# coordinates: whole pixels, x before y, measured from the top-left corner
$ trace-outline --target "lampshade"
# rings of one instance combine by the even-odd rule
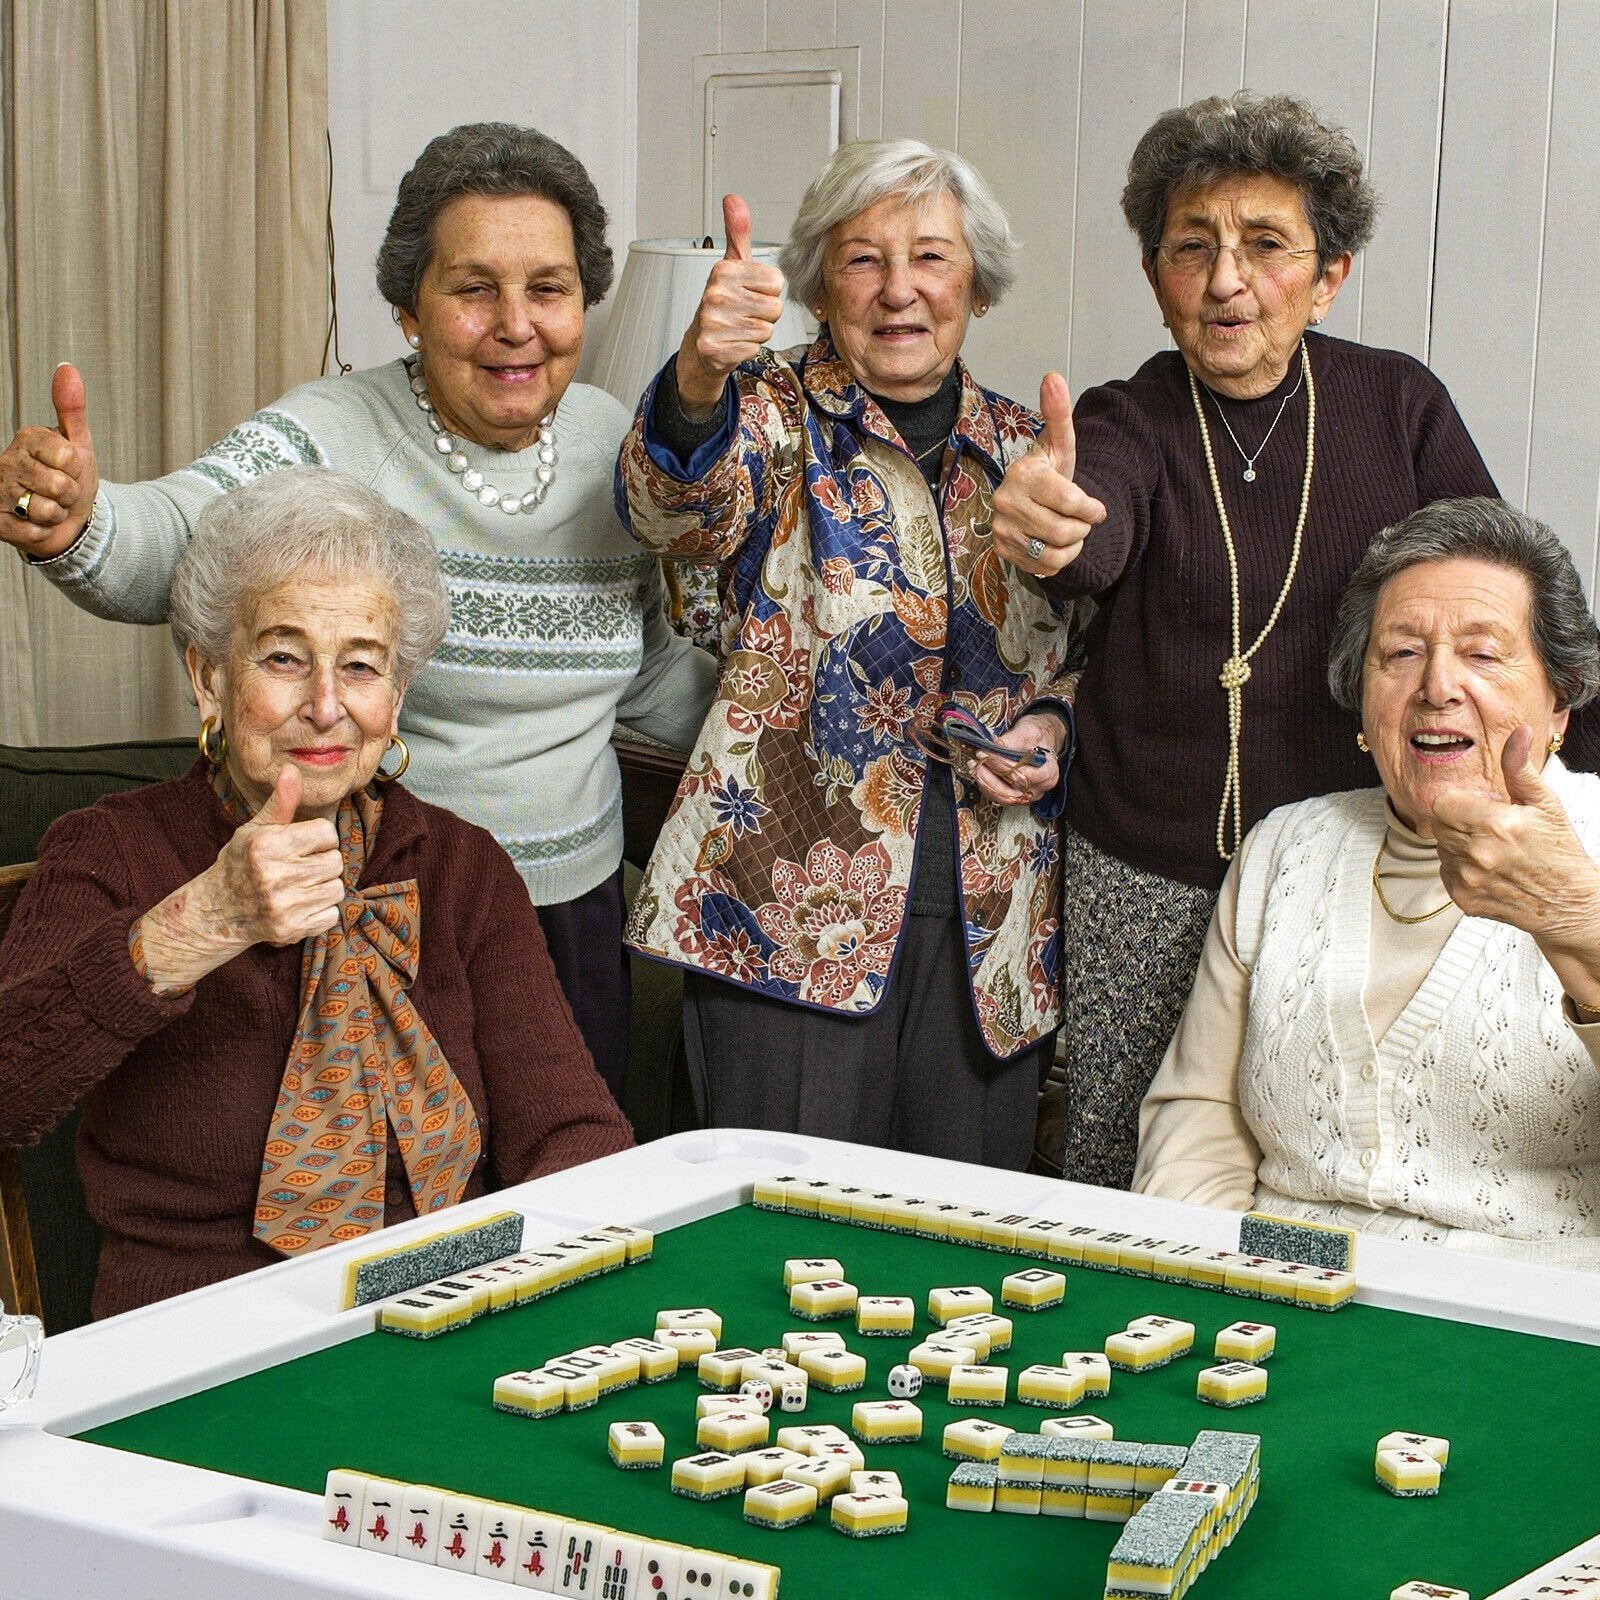
[[[615,396],[632,412],[650,381],[678,348],[695,314],[713,265],[724,255],[721,249],[700,247],[691,239],[641,239],[630,243],[610,317],[600,339],[589,381]],[[799,309],[786,300],[784,311],[768,343],[771,348],[782,349],[811,341],[815,331]],[[776,264],[779,246],[757,244],[751,252],[756,260]]]

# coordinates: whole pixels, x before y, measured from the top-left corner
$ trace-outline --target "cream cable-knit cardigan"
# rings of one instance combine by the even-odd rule
[[[1378,907],[1370,886],[1370,866],[1387,829],[1385,892],[1409,915],[1444,902],[1432,846],[1394,820],[1381,789],[1327,796],[1279,809],[1258,826],[1228,877],[1189,1007],[1144,1106],[1136,1189],[1175,1198],[1330,1220],[1393,1236],[1569,1265],[1600,1269],[1600,1027],[1569,1023],[1559,982],[1529,936],[1506,925],[1454,912],[1409,928],[1392,922]],[[1568,773],[1554,759],[1544,769],[1587,849],[1600,855],[1600,778]]]

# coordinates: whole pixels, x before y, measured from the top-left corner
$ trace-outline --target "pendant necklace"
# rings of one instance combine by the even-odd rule
[[[1242,475],[1244,483],[1253,483],[1257,476],[1254,463],[1265,450],[1289,403],[1303,386],[1305,374],[1303,365],[1295,385],[1283,399],[1265,435],[1254,453],[1247,453],[1240,443],[1222,406],[1215,393],[1211,391],[1219,415],[1229,436],[1245,463],[1245,468]]]

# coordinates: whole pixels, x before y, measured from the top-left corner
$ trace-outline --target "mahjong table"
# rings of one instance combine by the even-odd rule
[[[926,1297],[937,1286],[998,1285],[1027,1261],[977,1246],[752,1207],[752,1184],[781,1172],[1224,1248],[1237,1243],[1239,1216],[1018,1174],[801,1137],[725,1129],[682,1134],[471,1203],[457,1217],[520,1210],[528,1247],[613,1221],[654,1229],[655,1253],[645,1260],[423,1342],[375,1330],[374,1308],[337,1309],[345,1264],[361,1245],[340,1246],[45,1340],[35,1397],[0,1417],[0,1595],[7,1600],[138,1600],[491,1595],[490,1580],[344,1547],[321,1538],[324,1477],[336,1467],[498,1500],[780,1566],[784,1600],[974,1596],[1099,1600],[1117,1525],[1065,1518],[947,1511],[943,1425],[978,1414],[1032,1431],[1049,1412],[1016,1403],[972,1413],[925,1386],[923,1440],[866,1447],[867,1464],[897,1471],[910,1499],[909,1529],[892,1537],[844,1538],[825,1519],[781,1532],[744,1524],[740,1496],[699,1503],[669,1493],[670,1460],[695,1451],[695,1374],[621,1391],[586,1410],[536,1419],[500,1414],[489,1403],[495,1376],[577,1348],[652,1332],[657,1309],[709,1305],[724,1317],[723,1342],[765,1348],[794,1326],[782,1280],[786,1257],[836,1257],[863,1293]],[[1108,1396],[1082,1402],[1125,1439],[1185,1445],[1206,1427],[1261,1435],[1260,1497],[1244,1525],[1190,1592],[1233,1600],[1381,1600],[1408,1578],[1458,1586],[1478,1600],[1535,1593],[1528,1575],[1600,1560],[1600,1498],[1592,1452],[1600,1417],[1600,1278],[1363,1237],[1356,1302],[1332,1313],[1247,1300],[1218,1290],[1069,1265],[1063,1305],[1013,1313],[1014,1347],[996,1359],[1016,1369],[1101,1345],[1132,1318],[1159,1313],[1195,1323],[1195,1354],[1148,1373],[1116,1373]],[[1265,1400],[1233,1411],[1201,1404],[1195,1385],[1218,1328],[1244,1317],[1273,1322],[1279,1332]],[[1374,1441],[1395,1429],[1448,1437],[1452,1455],[1437,1498],[1397,1499],[1373,1479]],[[910,1340],[859,1337],[850,1321],[831,1323],[869,1363],[863,1392],[811,1395],[803,1419],[848,1425],[853,1401],[879,1395]],[[617,1420],[652,1420],[666,1433],[668,1469],[622,1472],[607,1457],[607,1427]],[[384,1236],[387,1244],[438,1226],[418,1222]]]

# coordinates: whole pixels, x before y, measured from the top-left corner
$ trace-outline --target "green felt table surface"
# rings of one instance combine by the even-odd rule
[[[492,1410],[493,1378],[583,1345],[651,1333],[657,1309],[706,1304],[724,1316],[723,1344],[763,1348],[800,1323],[789,1313],[781,1266],[787,1256],[837,1257],[861,1292],[926,1297],[936,1285],[983,1284],[998,1299],[1003,1276],[1037,1262],[976,1247],[742,1207],[658,1235],[653,1258],[426,1342],[376,1332],[90,1431],[83,1439],[321,1494],[327,1470],[339,1466],[510,1502],[780,1565],[784,1600],[848,1596],[1050,1596],[1057,1600],[1099,1600],[1118,1525],[1058,1518],[947,1512],[941,1432],[957,1416],[986,1416],[1032,1432],[1051,1411],[1018,1404],[982,1410],[950,1406],[941,1388],[923,1386],[921,1443],[863,1446],[868,1464],[900,1473],[912,1508],[906,1534],[852,1541],[819,1520],[781,1533],[745,1525],[739,1496],[698,1504],[669,1493],[668,1471],[621,1471],[608,1460],[606,1429],[615,1420],[654,1420],[666,1435],[668,1460],[695,1452],[695,1374],[620,1391],[587,1410],[534,1420]],[[1331,1314],[1250,1300],[1217,1291],[1068,1266],[1066,1303],[1041,1312],[1010,1311],[1016,1342],[996,1360],[1012,1369],[1094,1349],[1136,1315],[1168,1314],[1197,1324],[1196,1352],[1152,1373],[1114,1373],[1110,1395],[1080,1404],[1111,1422],[1119,1439],[1187,1444],[1205,1427],[1257,1432],[1263,1439],[1260,1500],[1239,1534],[1200,1581],[1199,1592],[1240,1600],[1314,1594],[1321,1600],[1383,1600],[1401,1581],[1421,1577],[1486,1595],[1600,1529],[1600,1494],[1583,1448],[1600,1413],[1600,1349],[1356,1304]],[[1199,1403],[1194,1388],[1218,1328],[1241,1318],[1274,1322],[1279,1333],[1265,1401],[1230,1411]],[[1437,1499],[1392,1498],[1372,1477],[1376,1439],[1397,1428],[1450,1438],[1451,1458]],[[772,1420],[848,1424],[852,1402],[886,1394],[886,1375],[913,1340],[858,1337],[852,1321],[827,1322],[869,1361],[865,1391],[828,1396],[813,1388],[806,1412]]]

